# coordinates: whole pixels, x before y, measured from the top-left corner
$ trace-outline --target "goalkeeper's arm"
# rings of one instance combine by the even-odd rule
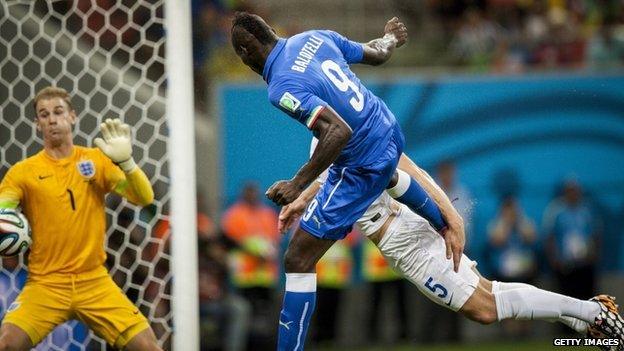
[[[118,119],[108,119],[100,125],[101,129],[102,138],[96,138],[94,142],[98,148],[117,165],[122,169],[125,174],[125,179],[117,183],[114,189],[115,192],[128,199],[130,202],[144,206],[151,204],[154,198],[153,189],[146,175],[136,164],[132,156],[131,132],[129,126]]]

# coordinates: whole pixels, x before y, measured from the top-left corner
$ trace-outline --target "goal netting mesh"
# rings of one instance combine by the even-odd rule
[[[74,140],[76,144],[90,146],[98,133],[98,126],[105,118],[118,117],[134,127],[134,157],[151,180],[156,194],[154,206],[142,209],[114,196],[107,197],[107,264],[114,279],[149,320],[161,345],[168,347],[171,337],[170,286],[171,280],[167,230],[153,230],[166,213],[169,199],[168,186],[164,85],[166,76],[164,57],[163,0],[1,0],[0,9],[0,178],[15,163],[38,152],[43,146],[36,132],[32,99],[38,90],[49,85],[61,86],[71,93],[78,117]],[[38,346],[38,350],[104,350],[108,347],[103,341],[74,320],[59,327]],[[26,264],[24,257],[2,259],[0,270],[0,319],[24,282]]]

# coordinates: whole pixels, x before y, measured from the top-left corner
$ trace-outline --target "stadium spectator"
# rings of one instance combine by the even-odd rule
[[[501,201],[498,215],[488,223],[488,235],[489,245],[488,254],[493,270],[493,276],[496,280],[506,282],[513,281],[533,284],[537,274],[537,258],[535,254],[537,241],[536,229],[533,221],[525,215],[514,197],[507,197]]]
[[[562,196],[553,200],[545,210],[543,222],[545,233],[547,237],[547,257],[555,275],[561,293],[581,299],[586,299],[592,296],[596,289],[596,267],[598,255],[600,227],[599,221],[588,204],[583,198],[583,191],[580,184],[575,179],[569,179],[564,182]]]
[[[466,247],[469,247],[471,231],[473,199],[471,194],[467,187],[460,183],[457,178],[456,166],[453,160],[448,159],[440,162],[436,167],[436,181],[444,191],[452,202],[455,207],[464,220],[464,225],[466,236]],[[422,326],[423,341],[427,343],[432,343],[438,341],[460,341],[460,321],[458,315],[433,304],[427,304],[423,307],[426,309],[425,315],[429,316]]]
[[[274,290],[276,286],[278,269],[277,259],[279,235],[277,229],[277,213],[271,208],[263,204],[260,200],[258,186],[253,183],[248,183],[243,187],[239,201],[232,206],[224,213],[221,224],[225,235],[237,245],[230,253],[229,257],[233,284],[252,305],[252,318],[250,334],[250,342],[254,350],[272,349],[274,345],[274,335],[273,322],[276,318],[274,304]]]
[[[210,238],[199,238],[199,286],[202,350],[208,350],[217,349],[227,351],[238,351],[245,350],[251,316],[251,307],[248,301],[228,289],[227,246],[222,237],[214,233]]]
[[[371,307],[370,314],[367,321],[368,325],[368,342],[375,344],[379,343],[381,340],[379,331],[381,326],[379,322],[384,320],[381,313],[381,305],[390,306],[397,318],[395,325],[397,329],[397,335],[398,339],[403,340],[407,339],[409,326],[407,312],[407,285],[402,277],[392,269],[377,247],[372,241],[366,239],[362,241],[363,251],[363,262],[361,266],[363,271],[363,278],[369,285],[371,289]]]
[[[464,222],[467,243],[469,243],[472,226],[472,214],[474,203],[472,195],[469,189],[458,180],[455,163],[451,159],[440,162],[437,166],[437,182],[452,201],[454,206],[462,217]]]
[[[480,66],[489,65],[498,42],[501,29],[497,24],[490,21],[484,17],[480,10],[470,9],[464,15],[464,19],[455,35],[455,37],[451,43],[451,49],[461,63],[463,63],[474,66]]]
[[[532,220],[523,213],[516,199],[512,196],[508,196],[501,201],[498,215],[488,223],[488,257],[490,266],[493,270],[493,278],[498,281],[507,282],[518,282],[534,285],[538,273],[536,252],[537,244],[536,228]],[[531,324],[526,321],[509,320],[502,324],[507,337],[525,337],[531,332]]]
[[[588,48],[586,52],[587,58],[587,63],[589,67],[595,70],[604,69],[611,69],[620,66],[624,63],[624,38],[616,36],[617,25],[613,24],[601,24],[589,39],[588,44]]]
[[[325,254],[317,264],[316,268],[317,272],[317,300],[318,306],[315,313],[312,318],[311,336],[312,342],[318,345],[331,345],[336,339],[340,312],[342,308],[344,290],[348,287],[352,279],[353,259],[351,249],[354,239],[358,235],[352,232],[345,240],[336,242]]]

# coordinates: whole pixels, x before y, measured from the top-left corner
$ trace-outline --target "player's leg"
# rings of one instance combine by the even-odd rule
[[[284,257],[284,264],[286,275],[285,293],[279,321],[278,350],[298,350],[303,348],[310,320],[315,307],[316,293],[316,277],[315,268],[318,261],[335,241],[319,238],[307,232],[301,228],[298,228],[291,239]]]
[[[386,156],[373,165],[358,167],[330,167],[328,177],[323,186],[309,205],[302,217],[299,226],[289,244],[284,260],[286,275],[286,290],[279,325],[278,350],[296,350],[303,349],[306,333],[315,302],[316,281],[315,266],[318,261],[334,242],[345,237],[357,219],[361,217],[373,201],[383,192],[395,169],[398,160],[395,149],[391,149]]]
[[[26,284],[16,299],[8,308],[0,329],[0,350],[29,350],[42,340],[58,325],[62,324],[70,318],[71,294],[71,282],[55,281],[42,281],[32,277]]]
[[[399,169],[397,169],[391,181],[388,185],[387,191],[389,195],[398,201],[408,206],[411,210],[427,220],[435,229],[439,231],[443,229],[446,225],[442,215],[436,203],[431,199],[422,186],[405,172]]]
[[[3,323],[0,329],[0,351],[26,350],[30,350],[34,346],[31,341],[27,333],[19,327],[13,324],[9,323]]]
[[[479,287],[459,312],[471,319],[486,324],[505,319],[534,320],[543,320],[551,322],[560,322],[581,334],[593,337],[610,337],[619,338],[624,344],[624,320],[619,314],[613,298],[605,295],[600,295],[588,301],[578,299],[544,290],[528,284],[511,282],[507,283],[494,281],[490,282],[481,277]],[[488,282],[491,286],[491,291],[483,288]]]
[[[82,321],[98,335],[105,339],[107,343],[118,349],[133,350],[161,350],[147,320],[139,310],[126,296],[107,273],[96,270],[80,274],[75,279],[74,310],[76,317]]]
[[[523,289],[528,288],[537,288],[534,286],[526,283],[489,281],[481,276],[481,281],[487,282],[489,288],[485,289],[493,294],[503,290]],[[579,319],[571,317],[565,316],[560,316],[562,317],[550,320],[548,321],[553,322],[559,322],[565,325],[579,333],[584,335],[587,333],[588,323]]]
[[[124,350],[131,351],[160,351],[162,350],[158,345],[156,337],[154,333],[151,328],[148,328],[143,330],[130,339],[124,348]]]
[[[418,287],[421,292],[436,303],[463,314],[470,319],[486,324],[505,319],[524,319],[559,320],[569,325],[579,327],[578,322],[569,318],[583,321],[594,326],[597,320],[607,318],[608,313],[604,313],[605,302],[579,300],[533,287],[526,284],[489,282],[475,272],[475,263],[464,256],[457,273],[452,270],[452,263],[444,257],[444,242],[436,232],[421,219],[406,212],[402,212],[399,218],[392,223],[378,245],[382,253],[396,269]],[[622,318],[617,315],[609,316],[616,327]],[[610,333],[613,337],[621,337],[621,331],[615,330]]]

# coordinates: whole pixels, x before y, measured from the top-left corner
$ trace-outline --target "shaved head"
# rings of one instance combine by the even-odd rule
[[[279,39],[272,28],[259,16],[245,12],[237,12],[233,20],[231,32],[232,45],[237,54],[247,66],[257,73],[261,75],[268,55]]]

